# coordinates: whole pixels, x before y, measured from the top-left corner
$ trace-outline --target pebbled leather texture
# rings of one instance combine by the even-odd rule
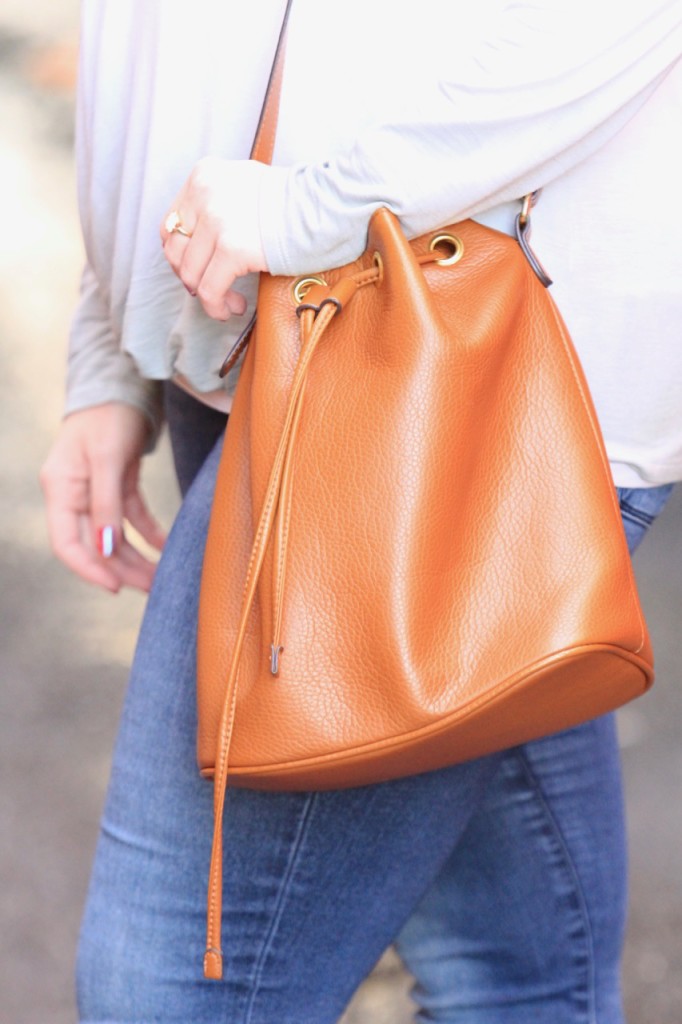
[[[401,774],[411,773],[410,737],[543,661],[548,655],[596,645],[594,689],[599,689],[603,645],[621,652],[625,676],[638,666],[624,700],[647,687],[651,674],[649,649],[605,456],[584,377],[559,316],[514,241],[471,222],[452,228],[465,242],[465,256],[456,266],[417,265],[411,252],[425,250],[429,238],[407,244],[391,214],[380,210],[370,231],[368,266],[375,248],[383,255],[383,281],[359,290],[329,327],[310,363],[293,465],[279,675],[272,676],[274,550],[267,550],[244,645],[229,773],[233,783],[267,782],[267,765],[273,765],[272,787],[324,787],[367,782],[376,776],[342,766],[366,746],[401,749]],[[281,431],[301,338],[289,280],[263,279],[258,318],[229,421],[206,551],[201,600],[199,643],[199,765],[206,774],[214,767],[223,702],[254,532]],[[584,706],[584,686],[575,702],[568,697],[531,731],[552,731],[603,710]],[[512,742],[530,738],[521,715]],[[325,274],[329,284],[343,279],[347,269]],[[591,670],[581,658],[579,675]]]
[[[445,229],[463,241],[464,255],[454,266],[440,266],[428,252],[432,234],[408,243],[394,215],[383,209],[372,217],[366,254],[353,265],[322,274],[326,284],[311,287],[298,318],[291,280],[262,276],[256,323],[230,414],[206,549],[200,600],[198,678],[200,771],[215,778],[217,824],[210,895],[209,946],[219,948],[221,821],[225,784],[275,789],[311,789],[358,785],[455,763],[567,727],[614,708],[645,691],[653,677],[651,649],[638,598],[603,443],[585,380],[562,319],[515,240],[470,221]]]

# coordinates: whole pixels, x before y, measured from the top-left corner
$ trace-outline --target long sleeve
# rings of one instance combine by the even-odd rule
[[[331,18],[321,13],[320,0],[294,0],[273,168],[261,182],[259,225],[269,269],[284,274],[316,272],[353,260],[363,251],[370,214],[382,204],[392,208],[411,237],[473,215],[497,230],[511,231],[520,195],[545,186],[534,222],[533,245],[555,280],[554,293],[583,361],[619,482],[665,482],[682,476],[680,304],[680,167],[677,144],[682,105],[682,0],[476,0],[435,0],[397,5],[389,0],[348,0]],[[204,156],[247,160],[269,72],[285,0],[246,5],[235,0],[200,0],[188,22],[184,5],[155,0],[101,0],[83,5],[77,146],[81,216],[89,268],[72,330],[67,411],[115,399],[130,402],[158,423],[158,381],[181,374],[198,393],[234,389],[237,373],[222,381],[217,371],[244,324],[240,317],[223,324],[209,319],[173,275],[159,246],[158,225],[192,166]],[[239,282],[253,310],[257,283],[254,274]]]
[[[112,327],[108,307],[92,269],[87,264],[82,275],[80,299],[73,318],[70,335],[67,374],[66,414],[108,402],[120,401],[138,408],[149,420],[154,437],[159,431],[161,420],[160,382],[142,378],[129,354],[121,349]]]
[[[350,148],[325,161],[278,168],[268,179],[261,197],[261,231],[269,267],[272,273],[301,273],[350,261],[362,251],[368,219],[376,208],[385,204],[399,216],[409,236],[482,212],[547,184],[599,150],[637,112],[682,52],[682,4],[675,2],[627,2],[617,5],[574,0],[570,3],[486,3],[473,16],[470,3],[466,8],[467,37],[457,34],[462,15],[459,4],[427,4],[423,16],[434,24],[429,52],[410,54],[409,89],[401,116],[365,129]],[[306,119],[314,131],[315,97],[311,97]],[[372,87],[368,70],[367,89]]]

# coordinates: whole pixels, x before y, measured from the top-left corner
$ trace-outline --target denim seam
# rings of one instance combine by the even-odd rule
[[[621,512],[624,516],[634,522],[644,526],[650,526],[654,521],[656,516],[637,508],[623,499],[620,504]]]
[[[299,860],[299,856],[308,831],[313,811],[318,799],[317,792],[309,794],[304,806],[281,884],[269,927],[264,939],[260,952],[257,958],[253,978],[252,993],[245,1011],[244,1024],[252,1024],[255,1001],[260,989],[260,985],[266,959],[271,949],[283,912],[295,869]]]
[[[544,794],[539,781],[523,748],[518,748],[516,753],[529,783],[532,787],[552,827],[554,835],[560,846],[575,886],[579,910],[583,923],[588,955],[587,986],[587,1017],[586,1024],[597,1024],[596,1011],[594,942],[586,900],[582,886],[562,830],[559,825]]]

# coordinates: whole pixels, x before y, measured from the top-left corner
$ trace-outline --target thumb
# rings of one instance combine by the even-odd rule
[[[165,532],[150,511],[137,485],[126,495],[124,505],[124,516],[146,542],[158,551],[162,550],[166,537]]]

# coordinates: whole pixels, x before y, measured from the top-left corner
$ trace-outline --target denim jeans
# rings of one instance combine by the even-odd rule
[[[79,947],[78,996],[81,1022],[116,1024],[332,1024],[387,945],[394,941],[415,978],[420,1021],[503,1024],[619,1024],[622,1020],[618,972],[625,914],[625,855],[619,763],[612,715],[512,750],[428,774],[352,790],[294,794],[229,789],[225,817],[224,982],[207,982],[201,974],[212,819],[212,786],[199,778],[195,760],[195,631],[199,574],[218,457],[218,442],[196,476],[172,530],[147,607],[124,708]],[[222,424],[173,395],[171,414],[178,474],[187,485]],[[633,548],[668,495],[664,488],[625,493],[624,522]]]

